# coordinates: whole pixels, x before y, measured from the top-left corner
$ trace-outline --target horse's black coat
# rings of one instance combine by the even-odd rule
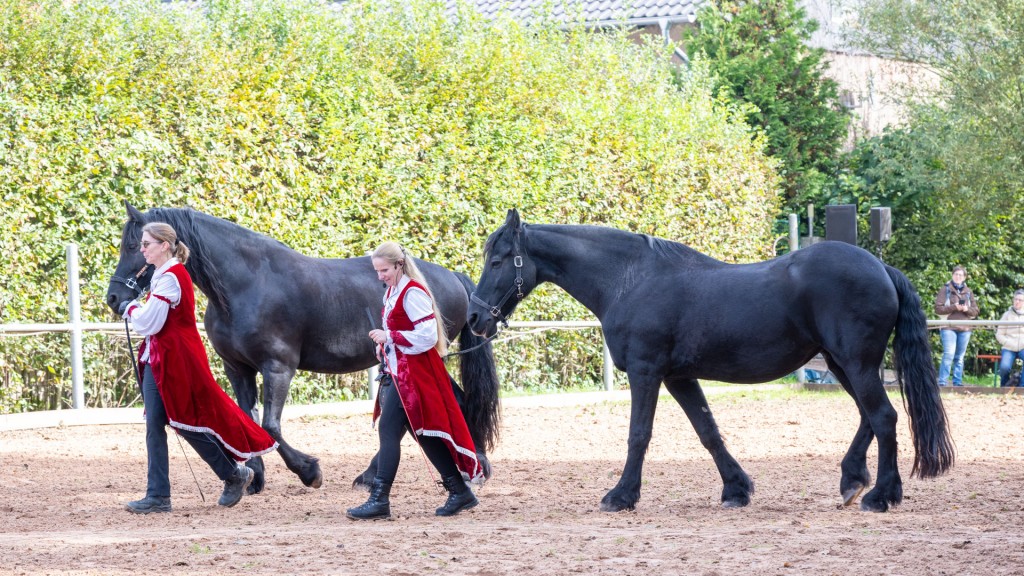
[[[144,214],[129,205],[115,278],[133,277],[146,263],[138,249],[143,224],[150,222],[167,222],[192,252],[186,267],[195,284],[209,299],[204,321],[209,340],[220,357],[241,408],[258,420],[257,373],[263,375],[263,426],[280,444],[279,452],[288,467],[308,486],[320,486],[321,473],[317,459],[292,448],[282,437],[281,416],[295,370],[341,374],[366,369],[377,363],[368,333],[372,328],[366,312],[368,308],[379,325],[384,290],[368,257],[344,259],[319,259],[301,255],[278,241],[222,219],[189,209],[153,208]],[[456,391],[478,450],[490,449],[498,436],[498,381],[490,344],[485,344],[460,357],[460,378],[466,392]],[[474,286],[469,278],[424,261],[419,262],[446,322],[450,339],[458,336],[462,350],[483,342],[465,326],[468,297]],[[120,302],[136,295],[121,282],[111,280],[106,303],[115,311]],[[248,462],[257,474],[252,491],[261,491],[265,480],[262,460]],[[370,468],[355,480],[360,485],[375,472],[375,459]],[[139,281],[148,286],[151,269]],[[481,461],[489,475],[489,465],[484,457]]]
[[[479,334],[493,334],[501,317],[510,314],[518,302],[516,295],[498,304],[516,282],[516,255],[521,257],[520,275],[524,297],[541,282],[553,282],[589,308],[599,319],[615,366],[629,375],[632,403],[627,462],[618,484],[602,499],[602,510],[633,509],[639,498],[643,459],[650,440],[659,387],[663,383],[683,409],[718,468],[724,484],[722,503],[727,506],[747,506],[754,485],[725,447],[697,379],[742,383],[767,382],[791,373],[820,352],[862,415],[860,425],[842,464],[840,492],[848,505],[871,483],[865,454],[873,438],[878,438],[878,477],[875,487],[861,499],[862,510],[883,511],[902,501],[902,484],[897,466],[896,413],[888,399],[878,372],[892,332],[896,369],[910,417],[915,454],[914,469],[921,477],[934,477],[951,468],[954,458],[919,297],[905,276],[856,246],[828,241],[766,262],[741,265],[725,264],[678,243],[603,227],[563,225],[524,225],[514,209],[486,243],[481,279],[469,307],[468,324]]]

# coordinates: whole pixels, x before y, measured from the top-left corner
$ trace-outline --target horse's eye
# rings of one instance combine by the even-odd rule
[[[138,251],[139,249],[139,243],[135,241],[129,241],[126,246],[128,251]]]
[[[490,264],[492,268],[496,268],[500,267],[502,261],[501,260],[496,258],[491,260]]]

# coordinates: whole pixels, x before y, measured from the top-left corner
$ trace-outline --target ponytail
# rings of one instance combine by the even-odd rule
[[[423,287],[430,298],[436,322],[437,338],[435,349],[442,356],[446,354],[448,349],[448,342],[444,319],[425,277],[418,267],[414,258],[408,254],[404,248],[396,242],[389,241],[380,245],[372,254],[372,258],[382,259],[391,263],[402,265],[404,273]]]

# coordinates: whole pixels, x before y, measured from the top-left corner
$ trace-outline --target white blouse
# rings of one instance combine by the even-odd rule
[[[156,270],[152,279],[149,296],[144,304],[137,299],[132,301],[127,308],[123,317],[131,320],[134,330],[146,337],[146,346],[140,361],[145,362],[149,360],[149,337],[160,332],[165,323],[170,309],[175,307],[180,303],[181,295],[181,289],[176,276],[172,274],[166,273],[169,268],[179,263],[176,258],[171,258]]]
[[[388,333],[388,339],[385,345],[389,371],[393,373],[397,366],[397,359],[394,350],[395,346],[405,354],[419,354],[428,351],[437,344],[437,317],[419,323],[415,323],[418,319],[423,318],[433,313],[432,301],[425,291],[418,288],[411,288],[406,294],[404,301],[404,309],[407,315],[415,324],[412,331],[399,331],[412,346],[404,346],[395,344],[391,337],[391,331],[387,325],[387,318],[398,302],[398,297],[410,281],[408,276],[403,275],[396,286],[388,289],[384,298],[383,329]]]

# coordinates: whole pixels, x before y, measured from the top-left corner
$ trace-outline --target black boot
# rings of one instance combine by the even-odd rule
[[[386,482],[379,478],[375,478],[370,486],[370,495],[367,501],[363,504],[357,507],[346,510],[346,517],[355,520],[386,519],[391,518],[389,496],[392,483]]]
[[[442,478],[442,485],[450,493],[445,503],[442,507],[436,509],[435,514],[438,516],[451,516],[456,514],[465,509],[469,509],[480,503],[460,474]]]
[[[148,496],[139,500],[126,503],[126,509],[131,512],[138,514],[160,513],[165,512],[171,512],[171,506],[170,497]]]
[[[224,489],[218,501],[219,505],[225,507],[232,507],[238,503],[244,494],[245,491],[252,481],[255,475],[253,470],[244,465],[239,464],[230,478],[224,482]]]

